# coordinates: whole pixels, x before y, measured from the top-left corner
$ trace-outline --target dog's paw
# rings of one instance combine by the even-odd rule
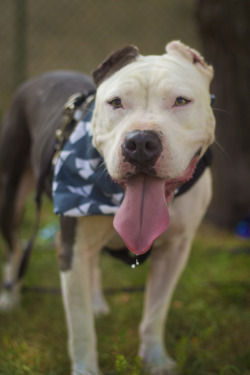
[[[152,344],[148,346],[143,344],[140,349],[139,355],[142,357],[145,370],[147,374],[152,375],[178,375],[177,366],[176,362],[167,354],[165,350],[162,346],[157,344],[153,345]]]
[[[97,299],[93,299],[93,310],[95,317],[103,316],[104,315],[108,315],[110,311],[109,307],[105,299],[103,298],[99,298]]]
[[[149,374],[152,375],[177,375],[180,373],[177,371],[177,367],[175,366],[171,368],[172,367],[167,366],[167,368],[163,366],[164,367],[160,366],[158,367],[154,367],[149,370]]]
[[[98,372],[99,373],[94,372],[90,371],[92,372],[87,371],[86,373],[86,371],[82,372],[80,372],[76,370],[77,371],[74,371],[70,374],[73,375],[102,375],[102,374]]]
[[[98,365],[89,365],[91,366],[86,365],[81,361],[74,364],[73,363],[73,368],[71,374],[72,375],[103,375],[100,371],[98,367]]]
[[[170,358],[168,358],[165,362],[164,364],[156,365],[157,364],[148,363],[144,363],[144,367],[148,375],[178,375],[179,373],[177,369],[177,366],[175,361],[174,361]]]
[[[19,305],[20,297],[19,292],[15,290],[9,291],[4,290],[4,291],[1,292],[0,297],[0,311],[3,312],[9,312],[11,311]]]

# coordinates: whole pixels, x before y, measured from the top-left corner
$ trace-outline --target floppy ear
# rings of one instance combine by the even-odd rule
[[[139,56],[139,52],[137,47],[130,45],[129,45],[112,53],[107,59],[100,64],[96,70],[92,73],[95,84],[98,86],[106,79],[120,69],[126,65],[134,61]]]
[[[180,55],[188,60],[195,65],[196,65],[199,70],[206,74],[210,81],[212,80],[213,76],[213,67],[207,64],[201,55],[195,50],[185,45],[179,41],[174,41],[166,45],[166,52],[170,55]]]

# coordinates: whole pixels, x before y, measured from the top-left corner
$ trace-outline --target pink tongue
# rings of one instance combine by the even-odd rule
[[[115,229],[121,237],[130,251],[138,255],[142,254],[149,250],[154,240],[160,236],[169,226],[169,215],[165,197],[165,181],[148,175],[140,174],[128,179],[124,199],[118,211],[115,216],[113,224]]]

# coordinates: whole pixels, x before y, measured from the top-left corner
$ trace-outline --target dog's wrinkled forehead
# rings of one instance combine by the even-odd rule
[[[127,65],[137,61],[141,56],[137,47],[130,45],[114,52],[104,61],[100,64],[98,68],[93,72],[94,81],[97,87],[104,81],[118,71]],[[213,76],[213,68],[206,63],[203,58],[198,52],[191,48],[178,41],[174,41],[166,45],[166,54],[161,57],[166,58],[178,59],[178,61],[188,62],[197,68],[204,76],[210,82]]]

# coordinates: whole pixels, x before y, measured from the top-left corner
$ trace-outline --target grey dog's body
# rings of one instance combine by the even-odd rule
[[[96,105],[93,120],[94,144],[104,158],[108,171],[112,178],[126,186],[125,198],[131,180],[138,187],[143,175],[145,186],[156,184],[166,181],[165,191],[170,219],[170,226],[165,211],[161,214],[169,228],[155,240],[152,254],[150,276],[147,283],[145,308],[140,330],[141,342],[139,352],[151,374],[174,374],[175,364],[164,349],[163,329],[170,300],[177,281],[186,263],[194,234],[205,212],[211,197],[211,177],[208,169],[190,191],[171,203],[174,189],[191,177],[199,156],[204,153],[213,140],[214,120],[210,109],[208,88],[212,75],[212,69],[207,66],[199,54],[178,42],[173,42],[168,48],[168,55],[142,57],[134,47],[122,50],[114,54],[95,71],[94,78],[97,89]],[[20,285],[18,275],[22,253],[16,236],[26,198],[31,189],[35,187],[51,152],[55,131],[62,123],[62,109],[69,96],[77,92],[87,92],[96,89],[91,79],[82,74],[70,72],[53,72],[29,81],[18,89],[2,125],[0,140],[0,207],[1,229],[8,247],[8,258],[4,270],[4,286],[0,299],[0,308],[8,311],[18,303]],[[99,250],[106,245],[115,250],[125,246],[114,230],[111,216],[91,216],[79,218],[61,218],[61,234],[58,244],[62,289],[69,333],[69,348],[72,364],[72,374],[93,375],[99,374],[93,318],[93,313],[108,313],[108,308],[101,291],[99,273],[97,266]],[[133,252],[140,254],[148,250],[148,245],[136,248],[135,241],[128,231],[129,225],[123,215],[130,206],[117,216],[115,227],[122,238],[130,244]],[[184,93],[195,98],[180,102],[182,107],[162,105],[156,110],[159,101],[154,102],[160,92],[164,101],[177,97],[183,80],[185,88]],[[147,137],[150,155],[143,156],[143,163],[134,152],[134,146],[139,134],[139,139]],[[51,196],[51,172],[44,179],[44,191]],[[170,88],[165,93],[161,90],[163,79]],[[152,82],[150,86],[143,84],[152,74]],[[162,60],[169,67],[162,69]],[[175,80],[178,90],[173,89]]]

